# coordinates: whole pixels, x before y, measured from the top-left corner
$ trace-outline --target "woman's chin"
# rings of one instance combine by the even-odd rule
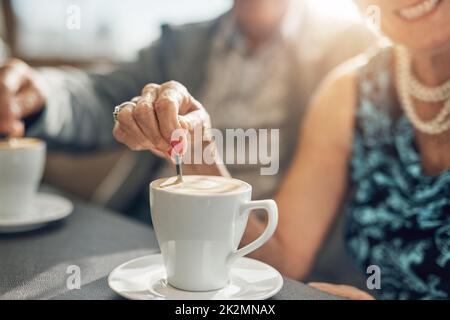
[[[417,52],[430,53],[437,53],[450,50],[450,28],[447,27],[448,30],[440,30],[440,32],[428,32],[423,29],[421,30],[416,30],[419,32],[413,32],[409,34],[405,32],[401,34],[397,34],[396,37],[391,38],[392,42],[396,44],[401,44],[413,51]]]
[[[411,7],[414,7],[414,3],[405,8],[405,5],[390,12],[382,12],[382,29],[386,36],[391,39],[394,43],[402,44],[414,51],[433,52],[438,52],[450,45],[450,26],[449,22],[450,10],[450,1],[444,0],[437,1],[434,9],[420,16],[406,18],[404,10],[411,10]],[[411,15],[411,11],[407,14]],[[422,2],[418,0],[417,3]]]
[[[417,53],[430,54],[432,55],[450,51],[450,37],[441,39],[430,37],[427,39],[423,39],[423,41],[413,41],[402,43],[411,50]]]

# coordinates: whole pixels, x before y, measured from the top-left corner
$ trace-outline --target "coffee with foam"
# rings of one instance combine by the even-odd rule
[[[34,147],[39,146],[43,144],[40,140],[32,138],[12,138],[10,139],[5,139],[0,140],[0,150],[16,149],[20,149]]]
[[[215,194],[224,194],[242,191],[244,191],[250,188],[248,184],[242,181],[235,179],[216,176],[183,176],[183,180],[181,183],[177,176],[173,177],[160,179],[154,182],[154,186],[155,188],[171,192],[183,194],[208,195]]]

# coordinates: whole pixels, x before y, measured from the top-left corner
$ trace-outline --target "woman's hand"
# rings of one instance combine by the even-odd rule
[[[201,104],[195,99],[191,95],[183,85],[175,81],[171,81],[161,85],[155,84],[149,84],[144,87],[141,96],[135,98],[129,103],[125,104],[117,115],[117,120],[113,132],[114,137],[120,142],[126,145],[133,151],[140,151],[149,150],[159,156],[171,159],[175,151],[177,155],[186,153],[186,143],[190,137],[188,135],[196,128],[201,128],[202,132],[210,128],[210,120],[209,116]]]
[[[334,295],[346,298],[352,300],[375,300],[373,296],[361,290],[351,286],[343,285],[339,285],[324,283],[313,282],[308,284],[310,286],[317,289],[328,293]]]

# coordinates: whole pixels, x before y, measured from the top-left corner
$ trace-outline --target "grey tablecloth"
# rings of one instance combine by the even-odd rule
[[[75,208],[73,213],[63,221],[52,224],[42,229],[22,234],[6,235],[0,235],[0,299],[120,299],[107,285],[107,276],[116,266],[133,258],[159,252],[156,238],[151,228],[121,215],[92,206],[79,201],[74,201]],[[284,278],[284,287],[273,299],[287,300],[292,299],[337,299],[335,297],[311,288],[299,282]],[[69,290],[66,284],[71,272],[70,266],[78,266],[81,273],[81,289]]]

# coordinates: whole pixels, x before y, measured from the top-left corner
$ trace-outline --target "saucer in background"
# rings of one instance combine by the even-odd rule
[[[8,217],[0,217],[0,233],[14,233],[34,230],[42,227],[50,223],[67,217],[73,210],[73,205],[71,201],[60,196],[51,194],[38,193],[35,198],[33,206],[34,206],[35,212],[29,215],[21,217],[16,217],[12,216]]]

